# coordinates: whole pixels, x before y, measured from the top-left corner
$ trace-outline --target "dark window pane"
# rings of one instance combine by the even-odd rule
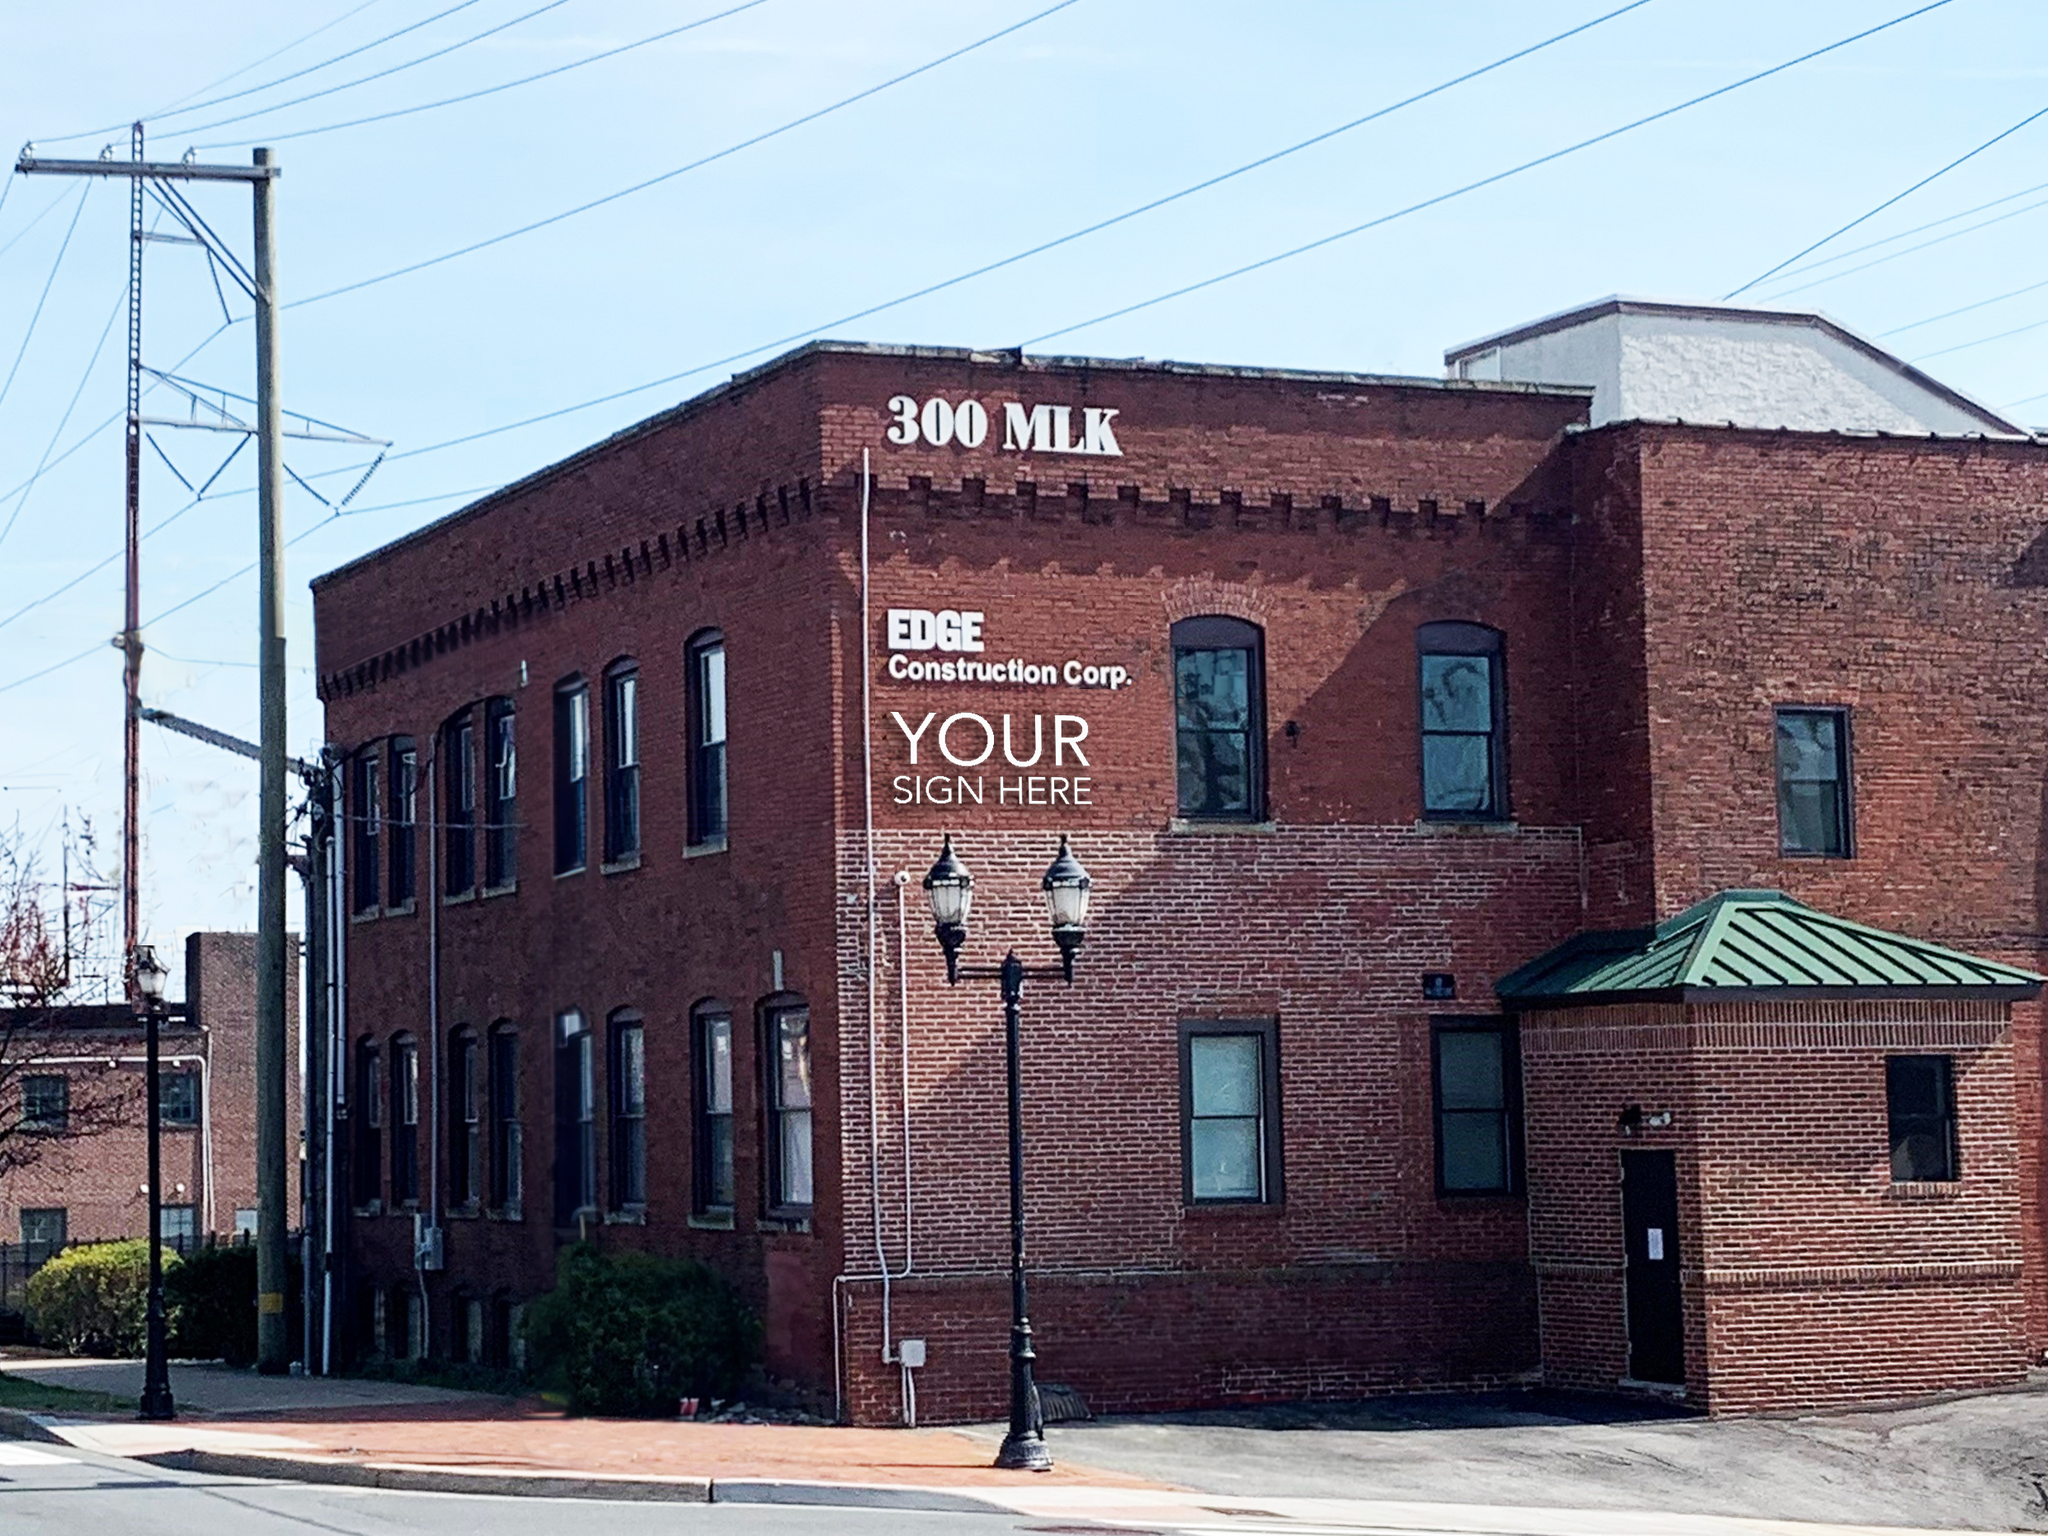
[[[1955,1146],[1956,1137],[1952,1058],[1941,1056],[1893,1056],[1885,1061],[1892,1177],[1896,1181],[1944,1181],[1956,1179]]]
[[[193,1125],[198,1123],[200,1116],[199,1076],[195,1071],[176,1071],[163,1074],[159,1081],[160,1120],[167,1125]]]
[[[1501,1110],[1505,1103],[1501,1034],[1492,1031],[1441,1032],[1438,1039],[1439,1091],[1445,1110]]]
[[[1440,1125],[1444,1189],[1458,1191],[1505,1190],[1508,1186],[1507,1148],[1502,1116],[1498,1113],[1445,1110]]]
[[[1252,819],[1264,810],[1261,652],[1255,627],[1243,621],[1219,616],[1181,620],[1173,626],[1175,709],[1176,807],[1178,815],[1194,818]]]
[[[561,874],[584,866],[587,853],[587,786],[589,759],[588,691],[580,686],[558,691],[555,702],[555,871]]]
[[[728,834],[726,653],[723,640],[715,637],[696,641],[688,656],[690,729],[689,838],[693,844],[717,841]]]
[[[1844,856],[1848,853],[1848,804],[1844,720],[1840,711],[1780,709],[1774,714],[1781,853]]]
[[[1516,1153],[1519,1107],[1516,1087],[1514,1037],[1503,1020],[1441,1022],[1432,1029],[1438,1186],[1445,1193],[1513,1193],[1519,1182]]]
[[[390,852],[390,902],[397,907],[414,901],[416,892],[417,752],[409,738],[394,739],[390,754],[389,818],[391,823]]]

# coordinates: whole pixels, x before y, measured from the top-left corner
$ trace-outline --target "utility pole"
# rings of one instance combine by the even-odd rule
[[[140,1007],[134,962],[139,942],[139,721],[141,656],[139,585],[141,426],[141,337],[143,253],[143,179],[135,175],[131,177],[126,452],[124,625],[120,643],[124,658],[124,796],[122,890],[124,986],[130,1008]],[[140,165],[144,156],[144,126],[138,121],[132,126],[131,163]]]
[[[285,1111],[286,1070],[285,927],[285,648],[282,612],[282,415],[276,392],[278,377],[277,297],[275,283],[274,180],[280,172],[268,147],[256,149],[251,167],[143,160],[140,123],[136,124],[130,162],[39,159],[27,145],[16,163],[18,174],[129,176],[137,220],[145,183],[210,252],[226,255],[217,238],[172,184],[183,181],[244,181],[254,193],[254,277],[249,285],[256,307],[259,494],[260,739],[257,1068],[258,1300],[258,1367],[270,1375],[288,1371],[291,1352],[285,1314],[286,1246]],[[129,453],[129,583],[124,644],[128,657],[129,818],[123,895],[128,907],[128,975],[131,1000],[135,989],[135,756],[138,740],[140,624],[136,590],[140,420],[138,367],[131,369]],[[139,308],[131,307],[131,341],[138,344]],[[131,306],[139,306],[139,283],[131,292]]]

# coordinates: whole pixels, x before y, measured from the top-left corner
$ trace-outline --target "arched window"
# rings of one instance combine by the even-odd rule
[[[607,1022],[609,1194],[613,1211],[643,1210],[647,1202],[646,1081],[644,1029],[638,1012],[624,1008],[611,1014]]]
[[[574,1226],[578,1213],[597,1208],[596,1164],[596,1089],[594,1043],[589,1023],[581,1011],[571,1008],[556,1015],[554,1157],[554,1217],[557,1227]]]
[[[388,818],[390,825],[390,855],[389,902],[394,909],[409,906],[416,898],[417,751],[412,737],[400,736],[391,739],[388,755]]]
[[[475,709],[467,705],[445,723],[441,733],[440,770],[445,837],[444,892],[451,897],[471,893],[476,885],[475,829],[476,815]]]
[[[390,1102],[388,1119],[391,1167],[391,1200],[394,1207],[419,1201],[419,1162],[420,1080],[418,1043],[410,1035],[397,1035],[391,1042],[389,1073]]]
[[[516,883],[517,811],[517,767],[514,705],[511,699],[502,697],[487,700],[485,711],[485,885],[496,890]]]
[[[384,1089],[379,1048],[375,1040],[366,1036],[358,1041],[355,1054],[354,1101],[351,1107],[352,1133],[351,1182],[354,1205],[367,1209],[380,1201],[382,1194],[381,1130]]]
[[[692,1009],[692,1053],[693,1207],[699,1215],[730,1214],[735,1206],[733,1027],[731,1007],[721,1002],[705,1000]]]
[[[554,699],[554,817],[555,827],[554,870],[558,875],[585,868],[588,850],[589,704],[587,685],[580,676],[572,676],[557,684]]]
[[[1502,632],[1477,623],[1446,621],[1423,624],[1417,631],[1423,816],[1429,820],[1498,820],[1508,815]]]
[[[722,632],[707,629],[692,637],[686,652],[686,683],[689,732],[688,839],[692,847],[722,843],[728,835],[728,810],[726,648]]]
[[[480,1042],[474,1030],[460,1025],[451,1035],[449,1050],[448,1156],[449,1178],[449,1202],[452,1208],[475,1210],[481,1203],[484,1168],[482,1140],[484,1088]]]
[[[1259,821],[1266,815],[1263,636],[1258,626],[1230,616],[1199,616],[1182,619],[1171,626],[1175,682],[1177,815],[1190,820]]]
[[[641,847],[640,804],[640,768],[638,715],[638,667],[630,657],[613,662],[606,670],[604,679],[605,723],[605,862],[616,863],[637,858]]]
[[[376,912],[382,899],[379,852],[382,838],[383,799],[381,785],[381,749],[375,743],[359,751],[351,763],[348,813],[351,836],[348,851],[352,866],[353,888],[351,910],[359,914]]]

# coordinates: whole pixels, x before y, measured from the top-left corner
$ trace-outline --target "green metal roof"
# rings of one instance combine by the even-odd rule
[[[1735,890],[1721,893],[1650,929],[1584,932],[1498,981],[1495,991],[1504,1002],[1528,1006],[1658,999],[1706,1000],[1751,997],[1964,996],[2020,999],[2035,995],[2047,977],[1822,913],[1779,891]]]

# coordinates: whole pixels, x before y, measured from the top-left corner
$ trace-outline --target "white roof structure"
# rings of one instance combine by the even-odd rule
[[[1447,375],[1454,378],[1593,386],[1592,424],[1631,420],[1675,421],[1754,428],[1946,436],[2029,437],[2030,433],[1823,315],[1809,312],[1611,297],[1453,348],[1445,354]]]

